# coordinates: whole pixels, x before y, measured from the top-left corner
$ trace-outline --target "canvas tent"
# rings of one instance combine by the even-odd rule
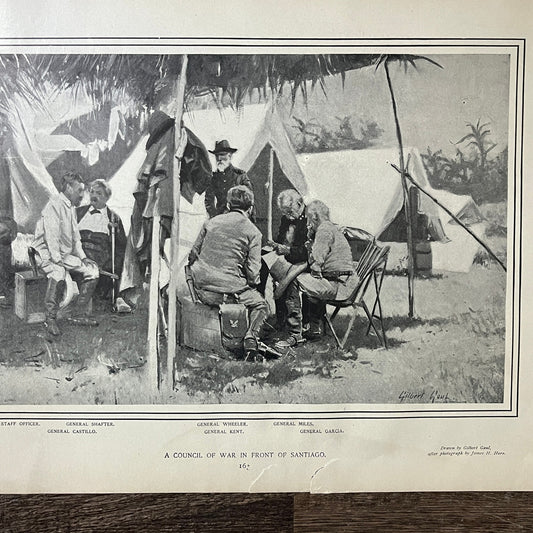
[[[484,218],[479,208],[471,196],[467,195],[458,195],[444,190],[436,189],[432,189],[431,193],[440,203],[444,205],[463,223],[468,226],[481,222]],[[439,208],[440,215],[442,220],[446,225],[450,224],[457,225],[453,218],[443,210]]]
[[[379,238],[399,216],[404,204],[402,185],[399,173],[390,164],[397,163],[398,151],[394,148],[351,150],[305,154],[298,155],[298,161],[310,186],[310,197],[320,199],[330,207],[332,220],[338,224],[362,229]],[[428,230],[432,240],[439,241],[447,240],[437,206],[425,196],[420,195],[417,211],[427,217]],[[428,188],[429,183],[418,149],[408,147],[405,152],[409,160],[409,172],[421,187]]]
[[[481,247],[478,242],[443,210],[439,208],[440,215],[443,222],[446,234],[451,241],[444,243],[432,243],[433,269],[462,272],[468,272],[473,263],[474,257]],[[484,218],[474,200],[469,195],[456,195],[447,191],[433,189],[432,194],[437,200],[448,208],[456,217],[479,237],[483,237],[485,230]]]
[[[13,216],[21,233],[33,233],[38,219],[50,196],[56,192],[52,178],[35,148],[32,135],[32,122],[23,121],[21,113],[13,111],[10,117],[10,126],[12,133],[5,159],[6,163],[2,170],[6,175],[1,178],[10,181]]]
[[[124,148],[119,142],[125,137],[119,126],[133,113],[126,105],[109,106],[97,109],[89,97],[70,91],[56,93],[50,89],[48,99],[39,106],[31,105],[21,97],[14,97],[8,115],[9,126],[12,133],[6,155],[5,179],[9,178],[14,216],[21,233],[32,233],[42,210],[49,197],[57,191],[53,181],[69,170],[77,171],[88,181],[97,177],[110,177],[109,165],[95,167],[101,153],[108,160],[123,156]],[[83,125],[93,123],[92,129],[87,131],[85,138],[81,140],[75,134],[80,128],[80,119]],[[66,158],[69,162],[59,166],[59,160]],[[133,137],[130,123],[129,136]],[[137,117],[139,125],[138,130],[142,121]]]
[[[226,139],[238,150],[233,157],[233,164],[247,172],[253,184],[257,214],[256,222],[263,235],[267,235],[267,218],[269,199],[268,180],[271,148],[274,152],[273,163],[273,187],[272,196],[274,204],[278,193],[287,188],[295,188],[304,196],[308,194],[307,182],[298,163],[297,158],[277,109],[270,103],[244,106],[237,111],[230,109],[221,110],[213,109],[192,111],[184,114],[184,124],[197,135],[208,149],[213,149],[217,140]],[[275,205],[272,211],[274,233],[279,225],[280,214]]]
[[[216,140],[226,139],[238,149],[233,158],[234,165],[248,172],[254,187],[257,212],[257,224],[266,237],[267,231],[267,217],[269,197],[268,188],[270,149],[274,150],[273,185],[273,202],[281,190],[288,188],[295,188],[303,195],[307,195],[309,191],[306,181],[277,110],[268,104],[247,105],[237,111],[230,109],[221,110],[217,109],[197,110],[185,113],[183,119],[185,126],[195,133],[208,149],[213,149]],[[121,216],[127,232],[134,201],[133,194],[136,184],[136,178],[145,156],[146,136],[139,142],[125,162],[109,181],[113,195],[108,205]],[[186,290],[183,271],[190,249],[207,217],[204,202],[204,195],[195,195],[192,204],[182,197],[180,204],[180,223],[178,255],[179,291]],[[280,214],[276,206],[272,209],[274,231],[278,227]],[[128,272],[123,272],[122,290],[129,287]],[[163,283],[167,278],[163,272]],[[213,155],[213,168],[215,163]]]
[[[339,224],[362,229],[383,240],[391,233],[390,226],[399,222],[403,223],[403,206],[404,202],[400,174],[389,165],[397,161],[397,149],[370,149],[366,150],[341,151],[299,155],[298,160],[309,183],[311,191],[310,196],[322,200],[330,207],[332,220]],[[436,270],[468,271],[479,248],[479,244],[441,208],[425,195],[419,194],[418,213],[425,215],[431,240],[432,268]],[[430,193],[479,236],[483,235],[484,226],[479,208],[470,196],[461,196],[431,188],[418,150],[411,148],[405,150],[409,160],[409,173],[419,186]],[[391,244],[389,266],[400,266],[406,262],[407,250],[405,244],[395,242]]]

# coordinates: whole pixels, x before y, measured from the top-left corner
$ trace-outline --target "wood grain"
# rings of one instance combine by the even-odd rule
[[[326,495],[294,494],[161,494],[75,495],[0,495],[0,533],[15,533],[32,531],[47,532],[168,532],[172,531],[189,532],[219,531],[268,533],[299,532],[388,532],[497,533],[533,531],[533,493],[371,493]]]
[[[239,495],[223,494],[134,494],[130,495],[52,495],[0,496],[0,533],[25,533],[30,531],[49,532],[85,532],[104,531],[108,532],[233,531],[274,532],[279,533],[292,531],[293,515],[293,497],[285,495],[265,494],[243,494]]]
[[[351,531],[375,533],[432,532],[452,533],[461,532],[476,533],[533,531],[533,493],[499,493],[495,492],[475,493],[457,493],[382,493],[360,494],[320,495],[299,494],[295,496],[294,531],[321,532]]]

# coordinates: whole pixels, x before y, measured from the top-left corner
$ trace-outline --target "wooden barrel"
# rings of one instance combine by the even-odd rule
[[[193,303],[189,296],[180,298],[179,302],[181,307],[181,330],[180,334],[181,344],[192,349],[200,351],[210,351],[226,357],[229,353],[222,345],[220,327],[219,308],[207,306],[201,303]]]
[[[432,269],[432,258],[431,243],[428,241],[421,242],[415,243],[415,265],[416,271],[423,272],[430,272]]]

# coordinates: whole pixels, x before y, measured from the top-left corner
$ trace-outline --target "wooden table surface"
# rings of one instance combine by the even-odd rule
[[[292,494],[138,494],[122,495],[0,495],[0,533],[8,533],[36,531],[67,532],[193,531],[282,532],[300,531],[323,532],[443,532],[496,533],[533,531],[533,493],[501,492],[479,493],[376,493],[312,495],[306,493]]]

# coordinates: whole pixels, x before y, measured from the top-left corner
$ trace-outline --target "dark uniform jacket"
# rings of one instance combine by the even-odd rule
[[[217,171],[213,172],[212,178],[210,183],[207,187],[205,195],[205,204],[207,212],[210,218],[223,213],[226,211],[227,197],[227,193],[230,188],[239,185],[244,185],[248,187],[253,191],[251,182],[245,171],[237,168],[230,164],[230,166],[226,168],[224,172]]]
[[[278,235],[275,241],[280,244],[290,246],[290,253],[284,257],[290,262],[294,264],[306,262],[308,257],[307,249],[305,245],[307,238],[307,217],[306,219],[305,209],[301,216],[295,220],[291,220],[284,216],[281,217]]]
[[[88,258],[96,262],[101,269],[111,272],[111,234],[107,233],[95,232],[87,230],[80,230],[81,241],[83,249]],[[115,273],[120,274],[123,265],[125,249],[127,240],[122,222],[119,216],[106,206],[107,216],[110,221],[114,221],[117,225],[115,233]],[[75,208],[78,224],[92,207],[90,204]]]
[[[195,288],[220,293],[229,294],[240,293],[248,288],[258,286],[261,263],[261,233],[243,212],[236,210],[212,218],[205,223],[196,241],[191,250],[189,257]]]

